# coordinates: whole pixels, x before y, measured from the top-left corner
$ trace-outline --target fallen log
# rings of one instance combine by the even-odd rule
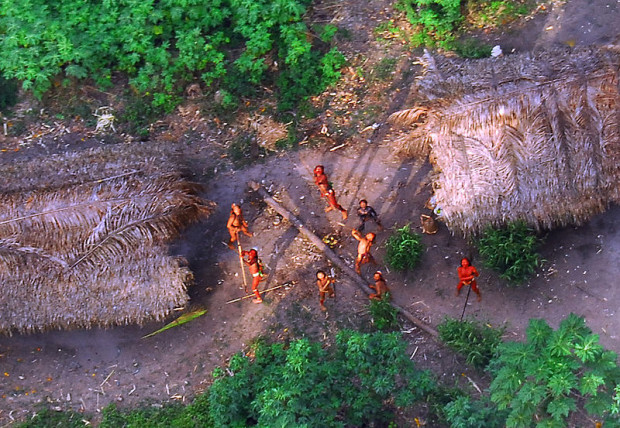
[[[299,219],[273,199],[269,193],[258,183],[251,181],[248,184],[250,188],[259,194],[267,204],[271,206],[275,211],[288,221],[314,245],[335,265],[339,268],[367,295],[369,294],[368,283],[350,267],[330,248],[317,236],[300,221]],[[391,302],[392,306],[399,311],[402,315],[416,326],[430,335],[434,338],[438,338],[438,332],[413,315],[404,308]]]

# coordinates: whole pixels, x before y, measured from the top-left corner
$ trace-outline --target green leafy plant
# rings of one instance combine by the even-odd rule
[[[455,34],[464,18],[461,13],[461,0],[398,0],[393,7],[406,13],[407,18],[411,24],[418,28],[412,40],[414,46],[422,46],[420,45],[433,46],[438,45],[445,48],[451,48],[455,39]]]
[[[398,310],[396,309],[389,303],[390,293],[386,293],[385,299],[378,300],[372,299],[369,305],[369,310],[375,327],[379,330],[387,330],[396,328],[398,325]]]
[[[416,370],[405,353],[406,345],[396,333],[384,333],[364,334],[346,330],[337,334],[335,344],[325,350],[320,344],[303,339],[292,342],[287,346],[280,344],[267,345],[259,341],[253,352],[253,358],[237,354],[232,358],[226,371],[219,369],[213,372],[215,379],[210,391],[210,413],[215,426],[243,427],[252,426],[343,426],[343,421],[352,426],[363,426],[369,423],[386,423],[392,419],[392,413],[395,408],[405,408],[420,399],[432,389],[433,383],[428,373]]]
[[[420,235],[411,231],[410,225],[405,225],[403,228],[397,229],[395,233],[389,237],[386,243],[386,263],[392,268],[399,271],[403,271],[412,269],[416,267],[420,260],[424,249]]]
[[[620,416],[620,384],[619,384],[615,386],[614,390],[614,394],[612,398],[613,399],[613,403],[611,407],[611,415],[618,417]]]
[[[590,417],[609,420],[611,425],[614,402],[614,389],[620,380],[620,369],[617,364],[617,355],[613,352],[606,350],[598,343],[599,339],[585,324],[584,319],[573,313],[563,320],[555,332],[543,319],[531,319],[527,331],[526,343],[506,342],[498,347],[497,357],[489,366],[494,378],[490,386],[491,399],[500,410],[509,409],[506,427],[517,427],[532,426],[536,420],[537,426],[554,427],[566,427],[574,412],[587,413]]]
[[[500,343],[504,328],[497,329],[478,321],[469,320],[461,321],[447,317],[443,322],[438,325],[439,336],[442,342],[452,349],[465,356],[467,363],[481,369],[485,368],[489,363],[493,357]]]
[[[505,426],[507,411],[498,411],[494,404],[485,396],[478,400],[472,400],[471,397],[463,395],[445,405],[443,412],[446,420],[449,424],[451,428],[501,428]]]
[[[392,73],[396,68],[397,62],[397,58],[384,57],[372,68],[371,75],[372,80],[377,80],[381,81],[389,79]]]
[[[494,228],[490,227],[485,230],[477,241],[477,246],[486,266],[500,273],[500,277],[512,283],[521,283],[534,273],[540,262],[540,256],[536,250],[540,243],[533,231],[522,221],[510,223],[503,228]]]

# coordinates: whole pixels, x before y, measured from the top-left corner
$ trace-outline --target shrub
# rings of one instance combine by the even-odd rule
[[[382,300],[377,300],[373,299],[370,301],[369,310],[375,327],[379,330],[388,330],[396,328],[398,325],[398,317],[397,319],[398,310],[393,307],[389,302],[389,293],[386,293],[386,298]]]
[[[445,406],[444,411],[445,418],[451,428],[500,428],[505,427],[506,417],[507,412],[498,410],[485,395],[479,400],[473,400],[468,396],[461,396],[452,401]]]
[[[389,237],[386,243],[386,263],[392,268],[399,271],[409,270],[415,268],[420,261],[424,247],[421,241],[421,237],[418,233],[411,232],[409,224],[397,230],[393,235]]]
[[[169,112],[176,106],[186,84],[199,78],[206,87],[221,83],[232,95],[239,95],[274,82],[284,75],[278,91],[290,103],[297,105],[287,91],[294,88],[300,100],[323,89],[339,77],[339,69],[343,63],[343,56],[330,48],[329,43],[336,31],[330,26],[318,28],[319,37],[313,38],[303,19],[310,0],[168,0],[146,2],[133,0],[123,2],[86,0],[61,0],[55,1],[34,0],[1,2],[2,30],[0,34],[0,69],[6,77],[20,80],[24,88],[32,90],[39,98],[53,85],[75,79],[93,79],[101,88],[110,87],[115,73],[126,74],[135,93],[147,97],[153,106]]]
[[[419,46],[423,45],[430,46],[438,45],[445,48],[451,48],[455,39],[454,35],[463,19],[461,12],[461,0],[398,0],[395,5],[395,8],[405,12],[408,19],[411,24],[418,27],[417,31],[412,41],[415,46]]]
[[[384,333],[364,334],[345,330],[337,334],[335,344],[325,350],[320,344],[303,339],[292,342],[287,348],[282,344],[267,345],[260,342],[254,350],[254,359],[238,354],[231,358],[228,369],[214,371],[215,380],[210,390],[210,410],[214,425],[235,427],[260,426],[343,426],[343,421],[352,426],[364,426],[371,422],[375,423],[386,422],[391,419],[393,406],[406,407],[420,399],[431,390],[433,384],[428,373],[416,370],[406,354],[406,345],[396,333]]]
[[[438,325],[439,336],[442,342],[452,349],[466,357],[466,362],[480,369],[485,368],[489,363],[495,354],[497,348],[501,342],[501,337],[505,328],[495,329],[478,321],[459,321],[455,319],[447,318]]]
[[[227,151],[230,159],[236,167],[241,167],[246,166],[266,156],[266,152],[265,148],[258,144],[256,136],[249,134],[242,134],[235,138],[230,144]]]
[[[79,413],[71,411],[55,411],[48,409],[44,409],[40,411],[37,411],[35,415],[27,421],[16,426],[19,428],[81,428],[85,426],[85,417]]]
[[[540,242],[531,229],[522,221],[510,223],[505,228],[494,228],[490,227],[485,230],[477,242],[477,246],[486,266],[500,273],[500,277],[512,283],[521,283],[531,276],[540,263],[540,256],[536,250]]]
[[[508,342],[499,345],[496,357],[489,366],[494,378],[490,386],[491,400],[501,409],[508,409],[507,427],[523,427],[532,425],[550,427],[566,427],[574,411],[582,415],[584,411],[592,418],[608,419],[611,425],[614,402],[613,393],[620,380],[620,369],[617,364],[617,355],[613,352],[606,350],[598,343],[599,339],[586,325],[583,318],[570,314],[555,331],[542,319],[531,319],[527,331],[526,343]]]
[[[522,16],[527,14],[537,6],[537,2],[532,0],[482,0],[474,2],[469,2],[467,6],[467,12],[468,23],[475,27],[489,26],[494,27],[507,24]]]
[[[17,101],[17,83],[13,80],[9,80],[0,75],[0,111],[2,111],[9,107],[13,106]]]

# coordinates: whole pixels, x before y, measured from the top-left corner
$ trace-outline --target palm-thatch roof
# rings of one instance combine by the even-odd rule
[[[166,243],[175,237],[184,226],[211,212],[212,205],[197,196],[197,186],[184,180],[166,156],[141,148],[133,149],[126,146],[120,150],[115,147],[62,155],[4,166],[0,166],[0,243],[0,332],[7,334],[53,329],[83,328],[134,323],[163,319],[176,307],[187,304],[186,288],[193,276],[181,259],[169,255]]]
[[[450,228],[466,233],[476,232],[490,224],[498,225],[521,218],[536,228],[549,228],[569,224],[577,224],[606,209],[610,202],[620,202],[620,49],[614,46],[603,48],[552,50],[480,60],[450,59],[425,53],[422,62],[425,66],[425,75],[417,84],[417,91],[429,100],[414,108],[398,112],[390,116],[393,122],[414,126],[397,141],[400,150],[408,154],[428,153],[436,171],[433,183],[436,203],[442,210],[441,217]]]

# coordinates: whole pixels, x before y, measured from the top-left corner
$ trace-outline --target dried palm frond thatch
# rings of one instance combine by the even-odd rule
[[[433,185],[437,205],[441,207],[443,220],[451,228],[467,234],[493,224],[498,225],[521,218],[537,228],[549,228],[569,224],[577,224],[602,211],[612,202],[620,202],[620,52],[613,47],[546,51],[481,60],[468,60],[433,57],[427,51],[422,59],[427,74],[418,82],[417,91],[428,98],[428,105],[395,113],[391,117],[392,122],[415,127],[395,143],[404,154],[428,154],[438,172]]]
[[[192,274],[180,259],[169,256],[166,243],[177,236],[183,227],[212,212],[212,204],[199,198],[197,186],[184,180],[165,156],[124,148],[122,152],[109,149],[95,150],[0,167],[0,172],[5,179],[0,197],[0,281],[3,285],[3,292],[0,296],[0,332],[7,333],[136,323],[164,319],[174,308],[187,302],[186,286],[191,282]]]

